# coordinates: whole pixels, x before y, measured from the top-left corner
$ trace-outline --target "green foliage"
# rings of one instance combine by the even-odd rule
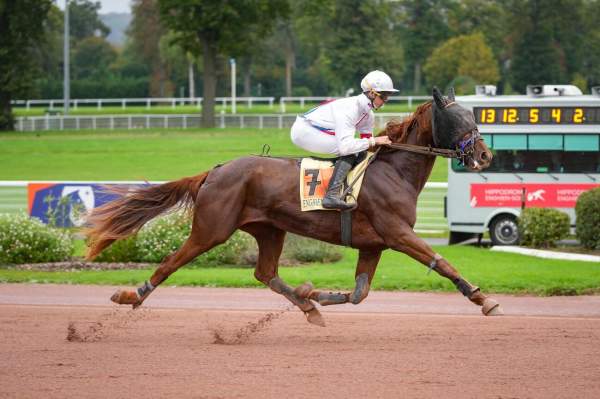
[[[110,65],[117,59],[117,52],[105,39],[96,37],[89,37],[80,41],[75,48],[72,60],[73,79],[97,78],[108,74]]]
[[[191,233],[191,223],[190,216],[183,212],[176,212],[157,219],[150,222],[140,230],[135,243],[139,260],[144,262],[159,263],[168,255],[180,248]],[[201,255],[193,261],[191,265],[202,266],[209,265],[213,266],[220,265],[243,265],[248,263],[248,252],[251,246],[252,240],[246,233],[237,232],[225,243],[220,245]]]
[[[476,84],[495,84],[500,78],[498,68],[491,49],[487,46],[484,36],[480,33],[469,34],[451,38],[438,47],[434,49],[423,68],[429,83],[444,88],[448,86],[455,78],[460,77],[464,80],[472,79]],[[472,93],[474,88],[469,86],[467,91],[459,85],[456,89],[458,94]]]
[[[314,262],[325,263],[331,263],[339,261],[342,257],[342,251],[340,247],[313,239],[303,237],[291,234],[288,234],[286,240],[284,251],[284,257],[304,263]]]
[[[36,74],[36,66],[32,53],[38,42],[43,42],[44,34],[43,24],[47,16],[52,4],[50,0],[0,0],[0,130],[12,130],[14,121],[10,101],[28,95]]]
[[[70,34],[76,41],[95,36],[96,32],[100,32],[104,39],[110,33],[110,29],[100,20],[98,13],[101,7],[100,2],[87,0],[70,0],[69,3],[70,30]]]
[[[589,249],[600,249],[600,188],[596,188],[585,192],[580,195],[577,201],[575,209],[576,215],[576,234],[582,245]]]
[[[136,241],[136,235],[122,240],[118,240],[100,253],[94,260],[96,262],[140,262],[140,257]]]
[[[64,261],[69,259],[73,252],[74,247],[72,239],[68,232],[47,226],[37,219],[31,218],[24,213],[10,214],[0,214],[0,264],[16,264],[50,262]]]
[[[289,3],[285,0],[254,0],[239,2],[235,4],[202,0],[189,0],[183,3],[178,0],[159,0],[159,7],[162,23],[177,34],[177,42],[187,51],[197,56],[202,52],[203,60],[203,93],[202,122],[204,127],[214,127],[214,100],[216,93],[217,65],[217,56],[223,54],[234,56],[247,53],[246,48],[254,45],[254,40],[263,37],[271,31],[278,17],[287,15],[289,8]]]
[[[569,217],[566,213],[550,208],[528,208],[523,210],[517,222],[519,227],[520,238],[523,245],[539,248],[555,247],[557,241],[567,238],[569,233],[570,223]]]

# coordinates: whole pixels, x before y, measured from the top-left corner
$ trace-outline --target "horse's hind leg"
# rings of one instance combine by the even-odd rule
[[[278,276],[278,263],[283,247],[286,232],[271,226],[257,224],[253,224],[241,228],[254,236],[258,244],[259,251],[257,264],[254,275],[260,281],[276,292],[284,296],[301,310],[303,311],[310,323],[321,326],[325,325],[322,317],[320,313],[313,303],[308,299],[299,297],[294,291],[294,289]]]
[[[236,221],[237,213],[232,212],[214,213],[211,216],[210,212],[202,211],[195,214],[191,235],[179,249],[166,257],[155,271],[149,280],[146,282],[135,291],[128,291],[118,290],[110,299],[119,304],[132,304],[134,308],[139,307],[155,288],[182,266],[188,263],[201,254],[224,242],[232,235],[236,228]],[[216,221],[217,216],[222,218]]]

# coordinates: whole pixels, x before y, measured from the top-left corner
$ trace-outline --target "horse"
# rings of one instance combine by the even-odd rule
[[[258,257],[254,273],[255,278],[275,292],[282,295],[303,312],[310,323],[324,327],[324,319],[315,305],[358,304],[367,297],[382,251],[389,249],[405,253],[452,282],[463,295],[480,307],[484,315],[504,314],[497,301],[484,295],[479,288],[465,280],[449,262],[430,248],[414,231],[417,199],[431,173],[435,159],[427,150],[433,150],[432,146],[456,153],[470,170],[479,171],[490,165],[492,154],[480,136],[472,112],[455,102],[453,89],[447,97],[434,87],[433,99],[419,106],[413,114],[400,122],[390,123],[378,135],[387,134],[393,144],[379,149],[376,159],[366,170],[357,206],[352,212],[353,217],[351,247],[359,251],[355,275],[355,287],[352,292],[336,293],[317,290],[308,282],[293,289],[278,274],[278,264],[287,232],[335,244],[341,244],[340,212],[334,210],[305,212],[300,211],[298,179],[299,159],[256,156],[239,158],[197,175],[153,186],[142,186],[129,190],[117,199],[93,210],[88,219],[87,235],[89,239],[87,258],[91,260],[113,242],[137,233],[146,222],[178,206],[190,209],[192,217],[191,234],[180,248],[165,258],[149,279],[134,291],[118,290],[110,299],[116,303],[139,307],[152,291],[178,269],[199,255],[224,242],[239,228],[255,238],[258,245]],[[418,152],[400,151],[393,146],[420,148]]]

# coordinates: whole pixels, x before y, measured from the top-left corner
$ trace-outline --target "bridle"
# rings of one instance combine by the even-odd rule
[[[467,157],[471,156],[474,152],[476,142],[482,140],[482,138],[477,128],[476,128],[466,133],[462,136],[469,136],[458,142],[454,150],[448,149],[438,148],[430,146],[423,146],[401,143],[394,143],[386,145],[386,147],[396,150],[402,150],[410,152],[433,156],[438,156],[446,158],[455,158],[459,160],[459,164],[464,165],[466,164]]]

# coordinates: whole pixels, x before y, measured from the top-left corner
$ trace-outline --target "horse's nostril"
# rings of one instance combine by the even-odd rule
[[[489,156],[487,152],[482,152],[480,157],[482,161],[485,161],[489,159]]]

